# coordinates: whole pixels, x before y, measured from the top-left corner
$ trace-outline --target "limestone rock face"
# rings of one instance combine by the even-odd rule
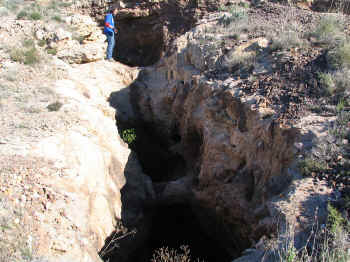
[[[104,245],[107,238],[115,231],[122,230],[118,227],[118,223],[122,218],[125,223],[135,226],[143,219],[143,206],[146,201],[151,201],[154,196],[151,180],[144,175],[136,158],[130,151],[125,143],[120,139],[114,118],[114,111],[106,101],[112,91],[120,90],[135,77],[136,72],[118,63],[99,62],[78,66],[68,69],[69,77],[58,81],[55,86],[55,90],[64,104],[60,110],[68,112],[75,112],[77,116],[76,124],[64,133],[58,133],[44,139],[30,150],[28,154],[35,157],[40,157],[54,163],[54,167],[63,171],[58,177],[51,174],[42,178],[42,182],[56,194],[66,195],[65,202],[57,201],[52,201],[45,215],[45,221],[35,226],[35,232],[34,236],[38,245],[36,254],[47,258],[51,261],[101,261],[97,253]],[[60,210],[60,223],[54,226],[48,222],[53,218],[53,212]]]
[[[295,152],[294,143],[299,133],[297,129],[282,125],[272,117],[276,111],[264,103],[264,98],[258,94],[245,94],[237,86],[240,80],[228,77],[224,80],[206,78],[205,73],[216,68],[225,54],[200,44],[200,38],[203,25],[201,25],[177,39],[172,47],[173,52],[153,66],[145,69],[131,87],[131,100],[139,122],[152,127],[162,137],[166,137],[169,148],[176,148],[184,158],[187,167],[193,175],[192,191],[196,205],[201,207],[196,211],[201,222],[211,235],[221,235],[219,240],[232,247],[231,253],[248,247],[262,236],[276,229],[279,217],[292,217],[290,209],[282,208],[283,203],[276,200],[285,192],[291,192],[291,182],[297,174],[293,167]],[[300,194],[293,198],[295,209],[300,211],[300,216],[308,217],[306,210],[312,214],[312,206],[302,205],[310,195],[305,187],[301,186]],[[265,48],[267,43],[264,39],[256,39],[258,47]],[[247,49],[247,43],[234,50]],[[324,190],[319,194],[324,196],[329,193]],[[325,206],[326,197],[319,201]],[[305,230],[297,225],[297,232]],[[286,193],[289,200],[293,193]]]
[[[57,57],[71,64],[75,63],[78,64],[92,62],[102,60],[105,56],[107,44],[105,41],[106,37],[103,33],[101,28],[88,16],[78,14],[66,18],[64,21],[75,28],[75,39],[71,33],[59,27],[57,30],[53,31],[49,29],[45,30],[41,29],[37,30],[35,34],[37,39],[44,39],[48,41],[50,48],[53,48],[57,50]]]

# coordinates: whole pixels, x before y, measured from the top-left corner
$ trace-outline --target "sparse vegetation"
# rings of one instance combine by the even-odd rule
[[[166,247],[163,247],[155,251],[151,260],[151,262],[191,262],[190,250],[188,246],[181,246],[179,250],[174,249]]]
[[[37,49],[34,47],[31,48],[31,49],[24,51],[24,59],[23,63],[27,65],[32,65],[40,62],[40,56]]]
[[[315,30],[311,34],[311,36],[316,38],[318,42],[327,46],[333,46],[342,41],[344,41],[345,37],[344,30],[344,26],[341,19],[338,17],[329,15],[322,18],[321,19]]]
[[[327,57],[328,63],[331,69],[334,69],[341,70],[345,68],[350,68],[350,43],[348,42],[344,42],[331,50],[327,53]]]
[[[13,61],[26,64],[27,65],[32,65],[36,64],[40,62],[41,58],[38,51],[35,46],[34,41],[33,39],[27,38],[22,41],[23,48],[15,47],[10,50],[10,56]]]
[[[323,172],[327,167],[326,163],[309,158],[307,158],[305,159],[299,163],[299,167],[301,172],[303,176],[311,176],[313,172],[318,173]]]
[[[316,221],[311,231],[307,245],[299,250],[297,250],[294,246],[295,235],[294,234],[295,226],[291,225],[287,225],[286,233],[283,239],[282,243],[277,243],[277,261],[284,262],[316,262],[320,261],[325,262],[346,262],[350,258],[346,247],[349,244],[347,234],[348,223],[342,216],[339,211],[335,209],[332,205],[328,204],[328,217],[326,226],[320,226]]]
[[[318,79],[320,84],[322,88],[322,93],[325,95],[333,95],[335,91],[336,87],[336,86],[334,82],[332,74],[328,73],[319,72],[318,75]]]
[[[303,42],[301,38],[300,39],[300,34],[296,31],[292,29],[286,29],[281,31],[277,34],[270,37],[271,42],[270,49],[271,51],[275,51],[280,50],[289,49],[293,47],[297,47],[302,46]]]
[[[233,6],[226,10],[226,11],[230,13],[227,16],[226,14],[221,17],[218,22],[219,22],[219,24],[224,26],[226,27],[233,23],[238,22],[236,21],[245,20],[247,23],[247,18],[248,18],[247,14],[246,9],[238,6]]]

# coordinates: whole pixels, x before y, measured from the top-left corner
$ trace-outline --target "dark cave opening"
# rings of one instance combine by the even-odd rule
[[[192,210],[191,206],[188,204],[175,204],[177,205],[162,206],[158,207],[152,218],[152,225],[150,231],[150,236],[144,247],[142,247],[142,252],[134,252],[138,254],[131,261],[139,262],[150,261],[155,253],[155,251],[163,247],[167,247],[171,249],[179,250],[181,246],[187,246],[190,251],[191,261],[199,261],[212,262],[216,261],[227,262],[232,261],[233,257],[221,246],[218,241],[209,236],[207,232],[201,227],[199,222]]]
[[[141,18],[123,19],[117,22],[117,26],[118,32],[116,36],[116,43],[113,56],[118,61],[130,66],[148,66],[154,64],[162,57],[164,46],[164,31],[160,24],[155,24],[153,17],[151,17],[140,19]]]
[[[135,128],[136,139],[133,143],[129,144],[130,148],[136,153],[142,168],[143,172],[151,178],[153,182],[165,182],[177,179],[186,175],[187,166],[184,157],[177,152],[173,152],[170,148],[169,141],[162,139],[160,135],[153,128],[143,125]],[[177,144],[181,140],[181,136],[176,136],[176,140]]]

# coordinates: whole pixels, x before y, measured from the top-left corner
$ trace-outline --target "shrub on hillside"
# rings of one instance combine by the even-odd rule
[[[331,73],[318,72],[318,78],[320,85],[322,89],[322,93],[327,96],[332,95],[333,95],[336,89],[336,86]]]
[[[293,30],[284,30],[286,31],[281,31],[277,34],[269,37],[271,42],[270,49],[271,51],[275,51],[280,50],[289,49],[293,47],[297,47],[302,46],[303,42],[303,41],[300,37],[298,32]]]
[[[28,17],[28,13],[25,11],[24,10],[20,11],[17,15],[17,19],[26,19]]]
[[[38,12],[35,11],[30,14],[30,18],[33,20],[40,20],[42,17],[42,15]]]
[[[327,60],[328,64],[331,69],[338,69],[350,68],[350,44],[349,42],[345,42],[330,50],[327,54]]]
[[[318,75],[318,80],[322,89],[321,93],[326,96],[333,96],[337,99],[334,101],[338,101],[341,99],[345,96],[346,96],[349,91],[350,83],[350,73],[349,69],[344,69],[331,72],[319,72]]]
[[[277,261],[286,262],[316,262],[320,261],[325,262],[347,262],[350,257],[347,251],[347,248],[349,244],[348,235],[348,224],[339,211],[332,206],[328,204],[328,211],[327,224],[324,226],[320,226],[316,220],[315,223],[312,227],[308,241],[304,247],[298,250],[294,247],[295,235],[295,225],[286,225],[286,232],[279,237],[283,240],[279,244],[276,251],[277,257]]]
[[[34,47],[31,48],[26,50],[24,50],[19,48],[15,48],[11,50],[10,55],[11,59],[16,62],[23,63],[27,65],[32,65],[37,63],[40,62],[40,56],[37,49]]]
[[[344,26],[341,19],[339,17],[331,16],[326,16],[322,18],[321,19],[318,24],[314,31],[314,32],[311,33],[311,36],[316,38],[318,42],[329,46],[333,46],[340,42],[342,42],[345,38],[344,30]]]

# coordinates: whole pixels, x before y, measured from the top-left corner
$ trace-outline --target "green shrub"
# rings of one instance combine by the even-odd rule
[[[52,17],[52,20],[59,22],[62,22],[63,21],[60,15],[56,15]]]
[[[56,55],[57,53],[57,49],[55,48],[49,48],[48,50],[47,48],[47,53],[52,55]]]
[[[327,53],[327,60],[329,65],[331,69],[337,69],[350,68],[350,44],[349,42],[345,42],[342,44],[337,46],[331,50]]]
[[[43,39],[38,41],[38,45],[41,47],[44,47],[46,44],[46,40]]]
[[[32,65],[38,63],[40,60],[40,56],[36,48],[34,47],[30,49],[25,51],[24,54],[24,59],[23,63],[27,65]]]
[[[302,39],[300,38],[299,33],[293,30],[283,30],[285,31],[281,31],[277,34],[271,37],[270,35],[270,39],[271,43],[270,48],[271,51],[283,50],[301,46],[303,43]]]
[[[126,129],[122,131],[121,137],[123,141],[130,145],[131,144],[136,140],[136,130],[133,128],[129,129]]]
[[[23,46],[27,48],[34,47],[34,40],[29,38],[27,38],[22,41]]]
[[[340,41],[343,41],[345,37],[344,32],[344,26],[340,19],[334,16],[326,16],[322,18],[321,18],[315,30],[311,34],[311,36],[315,37],[320,43],[328,45],[334,45]]]
[[[341,140],[348,137],[349,133],[348,128],[348,124],[350,121],[350,112],[344,111],[338,111],[337,113],[337,117],[333,126],[329,131],[333,136],[340,140]]]
[[[218,21],[220,25],[227,26],[240,20],[248,20],[248,17],[247,12],[244,8],[235,6],[233,6],[226,10],[227,11],[231,14],[227,15],[223,15]]]
[[[20,11],[17,15],[17,19],[26,19],[28,17],[28,13],[25,11],[24,10]]]
[[[299,163],[299,168],[303,176],[311,176],[311,175],[313,172],[318,173],[323,172],[327,167],[328,166],[324,163],[323,162],[314,160],[310,158],[307,158],[305,159]]]
[[[346,225],[346,221],[342,216],[337,209],[336,209],[330,204],[328,204],[328,225],[331,232],[335,234],[338,230],[342,228]]]
[[[345,106],[345,102],[343,98],[341,98],[337,104],[336,109],[337,112],[340,112],[344,110]]]
[[[336,87],[332,74],[328,73],[319,72],[317,76],[322,89],[322,93],[325,95],[333,95],[336,89]]]
[[[39,12],[34,11],[36,12],[32,12],[30,15],[30,18],[33,20],[39,20],[43,17],[42,16]]]

